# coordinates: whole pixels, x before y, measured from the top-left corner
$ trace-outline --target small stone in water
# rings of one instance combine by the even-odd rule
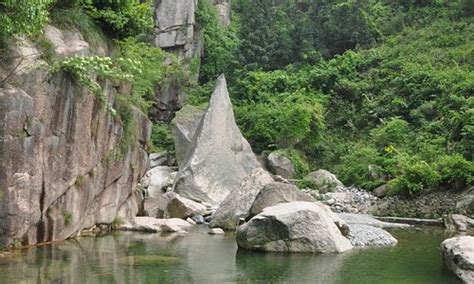
[[[201,215],[197,215],[190,218],[197,224],[201,224],[205,223],[205,220],[203,216]]]
[[[223,229],[219,228],[213,228],[209,230],[208,234],[215,235],[224,235],[225,233]]]

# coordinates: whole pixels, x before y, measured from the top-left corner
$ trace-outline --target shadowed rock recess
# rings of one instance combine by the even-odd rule
[[[235,121],[225,78],[222,74],[218,79],[216,87],[212,95],[208,108],[202,118],[194,136],[192,144],[179,168],[179,172],[175,182],[174,191],[189,199],[210,203],[218,206],[230,192],[239,188],[241,182],[251,171],[260,166],[249,144],[242,135]]]
[[[13,79],[14,85],[6,85],[0,88],[0,247],[19,244],[26,245],[65,239],[97,224],[112,223],[117,217],[124,218],[135,216],[137,211],[136,185],[145,172],[148,158],[144,149],[149,139],[151,126],[149,120],[139,110],[134,110],[136,138],[125,147],[120,147],[123,130],[119,119],[113,118],[93,95],[73,82],[67,75],[59,74],[51,78],[35,46],[25,38],[12,48],[21,65]],[[79,33],[74,33],[74,46],[70,48],[61,41],[51,38],[54,49],[61,57],[90,54],[89,46]],[[106,80],[102,83],[104,91],[109,101],[113,102],[119,87]],[[6,72],[17,63],[1,67],[0,72]],[[46,32],[46,36],[61,34],[58,29],[50,28],[56,33]]]

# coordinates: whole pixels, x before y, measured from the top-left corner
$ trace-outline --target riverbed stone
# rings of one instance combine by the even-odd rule
[[[175,218],[186,219],[186,218],[198,215],[202,215],[206,208],[205,206],[197,202],[188,199],[183,197],[176,194],[168,203],[167,207],[168,216],[171,218]]]
[[[379,198],[382,198],[386,196],[388,192],[388,184],[384,184],[374,189],[372,192],[373,195]]]
[[[201,215],[197,215],[190,218],[195,222],[197,223],[195,224],[204,224],[205,222],[205,220],[203,216]]]
[[[150,164],[149,165],[149,169],[152,169],[158,166],[163,166],[167,165],[168,159],[168,153],[164,152],[160,153],[151,153],[149,156],[149,160]]]
[[[145,175],[142,179],[140,183],[146,190],[146,195],[151,197],[156,198],[166,192],[166,188],[172,186],[174,178],[176,174],[176,169],[171,167],[165,166],[157,166],[147,171]]]
[[[464,215],[458,214],[449,214],[443,218],[444,223],[446,228],[451,231],[460,231],[464,232],[469,231],[474,231],[474,219],[468,217]]]
[[[281,203],[296,201],[305,201],[312,202],[316,201],[312,196],[299,190],[295,185],[276,182],[265,184],[256,197],[246,217],[248,219],[262,212],[264,208],[272,206]]]
[[[145,198],[144,203],[144,207],[145,215],[150,217],[157,218],[170,218],[167,208],[170,201],[177,196],[178,196],[176,193],[172,192],[166,192],[155,198],[156,197],[149,197]]]
[[[249,144],[242,135],[235,121],[225,78],[222,74],[218,79],[208,107],[195,133],[192,146],[181,165],[174,186],[175,191],[186,198],[203,202],[207,202],[218,206],[227,196],[231,192],[238,189],[243,178],[259,165]]]
[[[448,269],[454,273],[459,278],[466,283],[474,283],[474,237],[470,236],[459,236],[461,237],[456,237],[445,240],[441,245],[441,249],[445,263]]]
[[[295,172],[294,166],[290,159],[285,156],[281,153],[277,151],[273,151],[275,152],[270,153],[267,158],[266,160],[266,164],[268,168],[273,174],[278,175],[286,179],[290,178],[294,178]]]
[[[238,227],[236,237],[238,246],[241,248],[251,250],[277,252],[303,252],[326,253],[339,253],[352,249],[352,245],[348,239],[344,237],[328,212],[321,203],[296,201],[296,202],[281,203],[274,206],[265,208],[262,213],[255,216],[246,223]]]
[[[164,219],[160,219],[149,217],[136,217],[130,221],[126,221],[121,225],[119,227],[120,230],[129,231],[136,231],[153,233],[160,232],[180,232],[185,231],[192,226],[189,222],[178,218]]]
[[[221,228],[211,228],[208,232],[208,234],[213,235],[224,235],[225,233],[223,229]]]
[[[236,227],[240,218],[245,218],[249,211],[256,197],[262,188],[267,184],[273,182],[273,179],[270,174],[261,168],[257,168],[248,176],[243,180],[239,189],[231,192],[225,199],[217,210],[213,215],[213,219],[209,226],[214,227],[219,227],[228,230],[235,230]]]

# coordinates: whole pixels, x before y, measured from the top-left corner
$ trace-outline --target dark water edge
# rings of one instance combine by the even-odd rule
[[[386,248],[356,249],[347,253],[335,255],[327,255],[258,253],[238,250],[233,236],[209,236],[205,227],[196,227],[186,236],[153,234],[121,233],[95,238],[87,237],[39,247],[17,250],[12,257],[0,257],[0,283],[365,283],[461,283],[453,276],[444,270],[438,245],[447,237],[442,231],[429,229],[392,230],[393,235],[400,241],[396,247]]]

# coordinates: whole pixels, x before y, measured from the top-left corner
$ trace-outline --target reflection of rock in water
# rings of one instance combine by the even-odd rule
[[[339,272],[344,260],[350,253],[325,255],[311,254],[288,254],[255,252],[238,249],[236,256],[236,265],[238,278],[233,280],[238,282],[249,283],[258,282],[262,281],[266,283],[333,283],[337,278],[336,276]]]

